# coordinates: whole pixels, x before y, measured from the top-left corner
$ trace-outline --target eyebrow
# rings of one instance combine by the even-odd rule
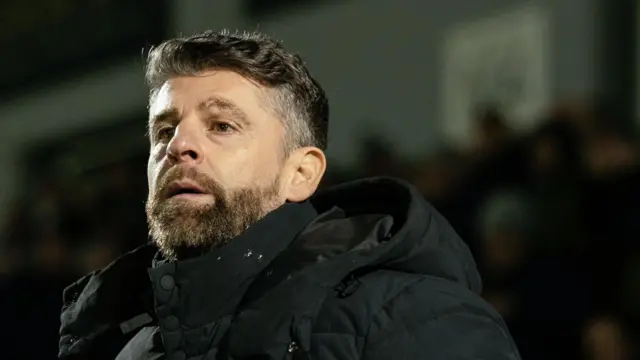
[[[175,108],[170,108],[164,110],[157,114],[151,117],[147,125],[148,130],[152,128],[155,125],[159,123],[175,123],[179,121],[180,116],[179,111]]]
[[[237,121],[245,125],[250,124],[247,114],[243,111],[236,105],[232,102],[226,99],[214,96],[207,99],[199,104],[198,108],[202,111],[206,111],[212,113],[216,112],[220,112],[225,113],[230,115]]]
[[[231,101],[219,97],[213,96],[201,102],[198,106],[198,110],[208,112],[208,113],[221,112],[229,114],[234,117],[235,120],[245,125],[250,125],[247,114],[238,107]],[[169,108],[151,117],[147,125],[148,129],[150,129],[155,125],[159,123],[175,123],[179,121],[180,117],[180,112],[175,108]]]

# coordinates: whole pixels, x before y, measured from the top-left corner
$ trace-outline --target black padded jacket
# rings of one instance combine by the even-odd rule
[[[481,281],[470,252],[445,219],[408,184],[395,179],[376,178],[353,182],[327,190],[302,203],[288,203],[268,215],[224,247],[195,258],[176,262],[160,260],[153,245],[146,245],[118,259],[107,267],[83,278],[64,291],[59,360],[187,359],[357,359],[376,360],[407,359],[474,359],[519,360],[518,352],[502,319],[480,296]]]

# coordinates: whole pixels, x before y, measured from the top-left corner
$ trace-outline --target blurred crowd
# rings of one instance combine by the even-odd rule
[[[471,147],[445,149],[418,161],[399,157],[381,138],[364,141],[360,168],[330,168],[324,186],[365,176],[388,175],[404,178],[418,187],[429,201],[448,219],[474,252],[484,280],[484,297],[496,307],[508,324],[524,358],[618,360],[635,358],[634,339],[640,338],[640,244],[636,241],[640,232],[640,147],[630,122],[603,103],[567,101],[556,105],[547,112],[537,128],[525,134],[514,132],[498,107],[487,104],[479,105],[474,114],[475,140]],[[0,283],[2,308],[10,310],[1,334],[10,358],[35,359],[53,359],[57,348],[57,330],[62,288],[81,275],[104,266],[120,254],[148,240],[143,206],[146,196],[145,153],[136,158],[106,166],[87,175],[37,179],[13,209],[0,254]],[[21,350],[13,355],[12,348]]]

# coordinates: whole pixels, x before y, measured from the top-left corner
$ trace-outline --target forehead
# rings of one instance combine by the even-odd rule
[[[222,70],[204,72],[194,76],[183,76],[170,79],[164,83],[153,98],[150,104],[150,117],[168,110],[176,110],[182,112],[196,109],[211,98],[217,98],[234,105],[247,113],[256,113],[264,108],[263,99],[266,90],[260,85],[234,72]]]

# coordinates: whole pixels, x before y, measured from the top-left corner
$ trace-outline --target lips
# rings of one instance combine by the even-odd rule
[[[189,182],[181,181],[176,182],[172,182],[168,188],[167,194],[167,198],[170,198],[176,196],[185,194],[200,195],[206,194],[206,191],[199,186],[193,183]]]

